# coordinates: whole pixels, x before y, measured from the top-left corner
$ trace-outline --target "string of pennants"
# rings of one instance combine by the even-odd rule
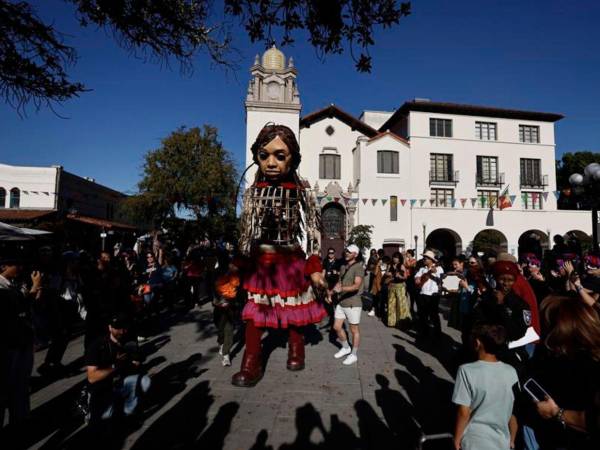
[[[481,207],[498,207],[502,209],[514,206],[517,199],[517,195],[504,195],[497,198],[492,198],[491,205],[487,197],[452,198],[450,203],[446,205],[446,200],[442,199],[438,200],[438,205],[456,208],[460,207],[464,208],[469,205],[474,208],[478,205]],[[347,206],[355,206],[360,202],[365,206],[369,205],[374,207],[378,204],[385,206],[390,200],[390,198],[368,198],[364,197],[358,198],[348,198],[324,195],[316,197],[320,206],[324,205],[331,202],[341,203]],[[398,204],[402,207],[408,206],[412,208],[416,207],[433,206],[435,199],[419,199],[397,198]],[[523,192],[520,197],[523,204],[527,204],[530,200],[534,204],[538,203],[541,197],[546,202],[551,192]],[[557,200],[560,196],[560,191],[551,191]]]

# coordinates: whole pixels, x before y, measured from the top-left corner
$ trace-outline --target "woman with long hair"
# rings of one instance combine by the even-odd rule
[[[600,318],[596,310],[576,297],[552,295],[544,300],[541,305],[543,325],[542,342],[538,347],[531,362],[531,376],[548,394],[547,398],[533,404],[534,413],[529,415],[529,425],[534,429],[536,439],[542,449],[575,449],[598,448],[598,414],[600,407]]]
[[[387,320],[386,322],[389,327],[395,327],[400,325],[404,322],[411,319],[410,304],[407,294],[406,285],[407,275],[406,270],[403,264],[403,258],[400,252],[395,252],[392,256],[392,261],[389,269],[386,275],[388,286],[387,313]]]

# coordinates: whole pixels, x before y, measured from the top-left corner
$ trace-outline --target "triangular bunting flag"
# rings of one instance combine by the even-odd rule
[[[363,205],[367,205],[366,204],[368,200],[367,198],[362,198],[364,199],[361,199],[363,203]]]
[[[553,193],[558,201],[559,198],[560,196],[560,191],[553,191]]]
[[[435,199],[431,199],[429,200],[430,206],[433,206],[434,200]]]
[[[477,198],[470,198],[471,203],[472,207],[476,207],[475,206],[477,202]]]
[[[460,201],[463,208],[464,208],[467,201],[467,198],[461,198]]]
[[[514,205],[517,196],[515,195],[511,195],[509,196],[511,204]]]
[[[371,199],[372,204],[374,207],[377,202],[377,199]]]
[[[522,202],[526,204],[528,200],[528,193],[523,193],[521,194],[522,200]]]
[[[404,206],[406,204],[407,200],[405,199],[400,199],[401,205]]]
[[[340,198],[338,197],[334,197],[334,200],[337,204],[340,200]]]
[[[532,199],[533,203],[537,203],[539,198],[539,193],[532,193]]]
[[[456,204],[456,202],[457,200],[453,198],[451,201],[451,205],[453,209],[454,208]]]
[[[385,205],[387,201],[387,199],[381,199],[382,204]]]
[[[326,198],[328,202],[329,200],[329,202],[333,200],[334,199],[330,196],[327,196]]]
[[[418,201],[415,199],[410,199],[410,204],[412,208],[416,203]]]
[[[425,204],[426,200],[424,199],[420,199],[419,202],[421,207]]]
[[[550,193],[546,192],[543,192],[542,194],[544,201],[547,201],[548,195]]]

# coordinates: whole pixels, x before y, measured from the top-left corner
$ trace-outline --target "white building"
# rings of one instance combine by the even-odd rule
[[[118,202],[125,198],[124,194],[99,184],[92,179],[80,177],[64,170],[62,166],[41,167],[19,166],[0,164],[0,221],[24,224],[44,220],[53,220],[66,217],[70,219],[88,223],[95,223],[100,226],[111,227],[111,223],[118,224],[110,221],[116,220]]]
[[[478,251],[488,241],[515,254],[536,241],[544,248],[548,248],[549,236],[570,234],[589,239],[591,225],[590,212],[557,210],[556,196],[554,123],[564,117],[558,114],[436,102],[424,98],[408,101],[395,111],[366,111],[358,118],[333,105],[300,117],[301,106],[296,80],[297,72],[290,57],[288,65],[282,52],[273,47],[254,63],[246,100],[247,122],[247,165],[252,163],[250,148],[262,126],[269,122],[287,124],[298,136],[302,154],[300,173],[314,187],[322,209],[322,247],[341,248],[350,228],[360,224],[373,226],[373,246],[396,250],[400,246],[422,250],[424,244],[435,247],[447,255],[472,250],[474,241]],[[500,203],[513,205],[499,210]]]

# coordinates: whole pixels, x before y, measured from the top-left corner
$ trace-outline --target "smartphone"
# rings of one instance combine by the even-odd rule
[[[534,379],[530,378],[524,383],[523,388],[530,396],[534,401],[542,401],[546,399],[549,395]]]

